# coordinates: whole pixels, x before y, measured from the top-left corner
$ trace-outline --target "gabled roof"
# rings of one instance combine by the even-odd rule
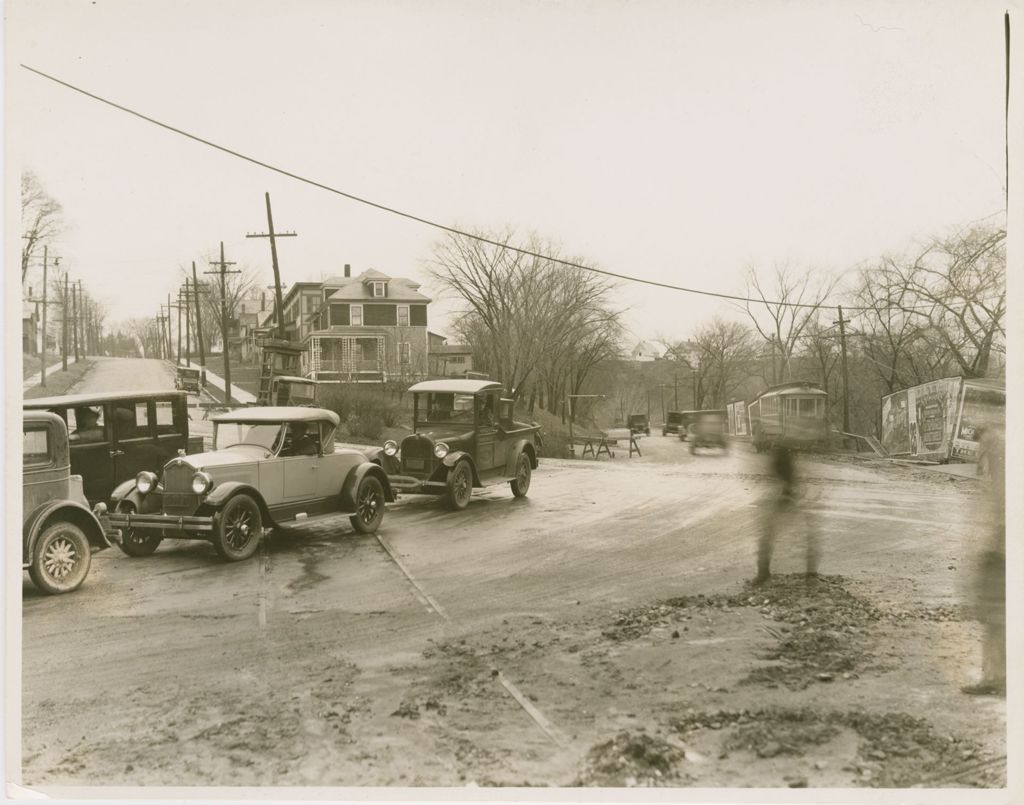
[[[328,302],[362,302],[366,301],[383,303],[392,302],[411,302],[428,303],[432,300],[418,291],[420,284],[405,278],[389,277],[371,269],[355,277],[341,278],[337,286],[331,285],[335,289],[328,298]],[[386,297],[373,297],[371,281],[387,281],[388,289]]]

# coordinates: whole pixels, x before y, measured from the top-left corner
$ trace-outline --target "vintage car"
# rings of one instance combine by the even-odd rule
[[[89,508],[83,490],[81,476],[71,474],[67,426],[58,415],[46,412],[25,412],[23,418],[23,568],[27,568],[34,584],[41,590],[50,594],[66,593],[77,589],[88,575],[92,551],[109,547],[110,543],[101,524]]]
[[[278,406],[315,406],[317,402],[317,382],[307,378],[295,376],[275,376],[271,383],[270,404]]]
[[[108,501],[112,490],[119,484],[135,477],[142,471],[158,472],[178,451],[201,452],[203,448],[202,437],[189,435],[189,418],[185,391],[111,392],[30,399],[24,401],[24,410],[45,410],[55,413],[66,423],[70,436],[71,472],[83,478],[85,495],[91,505]]]
[[[698,448],[716,448],[724,450],[728,450],[726,411],[719,411],[709,410],[697,412],[692,423],[688,426],[688,438],[690,445],[690,452],[695,454]]]
[[[387,471],[392,488],[405,493],[444,495],[452,509],[461,510],[468,505],[473,489],[509,481],[513,495],[523,498],[529,489],[532,470],[538,467],[539,426],[513,421],[514,400],[501,398],[501,385],[491,380],[427,380],[412,386],[414,433],[406,437],[400,446],[391,439],[369,456]]]
[[[386,473],[361,452],[335,444],[334,437],[340,418],[329,410],[304,407],[249,407],[214,416],[213,452],[175,457],[165,465],[161,478],[147,470],[117,488],[112,495],[113,512],[107,516],[110,526],[121,531],[120,548],[130,556],[149,556],[164,538],[210,540],[219,554],[231,562],[253,556],[265,529],[288,523],[303,523],[338,513],[350,515],[351,525],[360,533],[373,533],[382,521],[385,502],[395,500]]]
[[[678,434],[685,431],[686,427],[684,423],[684,419],[683,412],[670,411],[667,412],[665,421],[662,428],[662,435],[664,436],[670,433],[674,433]]]
[[[650,435],[650,429],[649,418],[647,414],[632,414],[627,417],[627,425],[631,435],[642,433],[648,436]]]
[[[175,388],[199,395],[203,381],[203,372],[197,367],[176,365]]]

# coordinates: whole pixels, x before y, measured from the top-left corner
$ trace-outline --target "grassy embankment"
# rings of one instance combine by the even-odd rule
[[[25,390],[23,395],[25,399],[32,399],[67,394],[70,388],[80,380],[93,366],[92,361],[85,359],[76,364],[73,359],[69,361],[67,371],[58,370],[47,372],[45,387],[37,385]],[[34,372],[24,375],[27,377],[39,372],[38,367]]]

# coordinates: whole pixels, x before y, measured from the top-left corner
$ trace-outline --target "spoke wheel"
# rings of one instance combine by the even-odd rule
[[[258,504],[248,495],[240,494],[230,499],[219,513],[214,529],[214,545],[218,553],[228,561],[240,561],[251,557],[257,550],[262,533],[262,519]]]
[[[385,500],[383,486],[377,478],[367,475],[361,479],[355,496],[356,514],[350,517],[350,521],[354,529],[359,533],[366,534],[375,532],[379,526],[384,516]]]
[[[514,497],[526,497],[531,481],[532,469],[529,456],[524,452],[519,455],[516,465],[516,473],[510,484]]]
[[[465,460],[458,462],[449,472],[447,477],[448,501],[450,507],[456,510],[463,510],[468,506],[472,492],[472,477],[469,465]]]
[[[156,531],[131,528],[123,528],[122,537],[119,547],[126,555],[133,557],[143,557],[151,555],[163,540]],[[118,506],[117,512],[128,513],[134,513],[135,509],[131,504],[123,504]]]
[[[85,535],[80,528],[70,522],[59,522],[47,527],[37,541],[32,563],[29,568],[30,576],[37,587],[48,594],[60,594],[75,590],[86,579],[91,563],[91,548]]]

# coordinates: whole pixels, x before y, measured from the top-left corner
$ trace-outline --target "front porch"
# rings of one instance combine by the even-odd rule
[[[381,335],[367,336],[310,336],[307,350],[303,354],[305,375],[316,380],[331,380],[358,383],[379,383],[387,380],[387,363],[385,359],[385,337]]]

